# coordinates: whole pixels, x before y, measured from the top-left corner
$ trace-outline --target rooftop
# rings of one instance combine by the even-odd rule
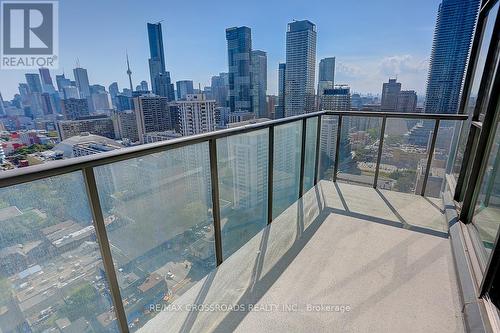
[[[102,136],[86,133],[81,133],[81,134],[69,138],[62,141],[58,144],[51,150],[55,151],[59,151],[63,153],[65,157],[73,157],[73,147],[78,146],[84,144],[95,144],[99,145],[103,147],[109,147],[109,151],[110,150],[122,148],[125,147],[114,140]]]

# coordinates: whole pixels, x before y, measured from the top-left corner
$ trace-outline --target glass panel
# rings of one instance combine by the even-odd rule
[[[472,79],[472,83],[467,101],[465,113],[472,115],[474,111],[476,104],[481,81],[483,74],[487,56],[494,28],[496,18],[498,10],[499,3],[497,2],[488,13],[483,23],[481,41],[478,54],[477,55],[476,62]]]
[[[59,332],[64,326],[66,330],[93,332],[118,331],[116,322],[111,322],[107,319],[113,317],[111,296],[109,292],[87,198],[82,173],[73,173],[0,189],[0,292],[0,332]]]
[[[473,163],[473,158],[476,154],[479,138],[481,131],[480,129],[474,127],[470,129],[474,132],[470,135],[472,135],[472,147],[469,156],[471,156],[469,163]],[[465,193],[467,190],[467,186],[472,168],[468,166],[465,170],[464,182],[462,188],[460,195],[460,200],[463,200]]]
[[[300,120],[287,124],[276,126],[274,130],[274,153],[273,188],[273,218],[275,218],[291,205],[298,200],[299,191],[300,175],[301,142],[302,122]]]
[[[493,249],[494,243],[500,224],[500,127],[499,116],[497,113],[496,125],[492,129],[492,139],[488,145],[490,149],[487,162],[482,168],[483,175],[474,211],[473,222],[478,231],[481,240],[487,255],[483,262],[483,266],[487,261],[488,257]]]
[[[434,121],[419,121],[415,119],[387,119],[386,127],[379,174],[378,187],[391,190],[408,193],[419,193],[418,189],[422,184],[425,173],[427,158],[427,148],[430,143],[431,136],[434,126]]]
[[[338,122],[338,116],[324,115],[321,120],[321,131],[320,144],[319,179],[332,180],[333,175],[337,136]]]
[[[469,134],[472,118],[476,104],[477,97],[483,75],[487,55],[493,32],[495,22],[498,11],[499,2],[497,2],[490,10],[483,24],[483,34],[482,34],[480,46],[472,78],[472,82],[467,100],[466,107],[463,113],[469,114],[469,118],[463,123],[458,144],[453,170],[453,175],[456,181],[458,179]],[[496,70],[491,70],[486,80],[487,91],[484,95],[484,101],[488,101],[492,86],[491,80]],[[481,107],[479,120],[482,121],[484,115],[486,103],[482,103]],[[497,66],[497,58],[491,62]],[[463,183],[467,184],[467,177]],[[498,58],[498,53],[497,51],[495,57]],[[460,198],[461,200],[463,198],[462,194]]]
[[[341,139],[339,157],[339,172],[337,176],[338,181],[360,185],[373,186],[375,172],[378,152],[378,144],[380,136],[381,122],[380,118],[370,117],[342,117]]]
[[[447,163],[449,159],[455,125],[455,121],[444,121],[440,123],[437,135],[436,142],[426,187],[425,196],[437,198],[441,198],[443,192],[445,187],[446,174],[447,170]],[[421,184],[417,182],[417,190],[420,194]]]
[[[112,222],[106,226],[128,322],[131,330],[136,330],[156,314],[154,305],[167,304],[183,293],[215,267],[215,255],[213,221],[210,211],[212,207],[208,142],[198,144],[132,159],[96,168],[96,179],[105,218]]]
[[[306,135],[305,150],[304,173],[304,181],[303,192],[305,193],[314,186],[314,182],[316,153],[317,127],[318,122],[318,118],[308,118],[306,121]]]
[[[484,29],[482,38],[481,45],[478,57],[478,67],[482,73],[486,62],[487,53],[488,49],[491,44],[491,40],[496,20],[498,13],[499,2],[497,2],[489,11],[484,23]],[[486,102],[490,100],[490,95],[492,91],[492,81],[494,74],[498,71],[495,69],[491,69],[483,80],[485,80],[486,92],[482,100],[480,110],[479,121],[483,121],[486,110],[487,103]],[[494,53],[494,58],[491,63],[495,65],[496,68],[498,68],[499,51],[500,45],[499,47],[498,43],[493,42],[493,45],[496,45],[496,50]],[[474,77],[473,86],[478,90],[479,83],[476,84]],[[496,36],[496,41],[498,38]]]
[[[456,132],[459,136],[456,155],[455,159],[453,163],[453,170],[452,168],[453,175],[456,181],[458,181],[459,176],[466,148],[468,138],[471,124],[471,115],[467,120],[463,122],[461,126],[456,128]]]
[[[221,224],[223,257],[227,258],[267,225],[268,152],[269,137],[267,128],[245,134],[237,135],[217,140],[219,188],[221,207]]]

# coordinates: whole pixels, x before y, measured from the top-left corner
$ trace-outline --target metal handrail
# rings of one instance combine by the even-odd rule
[[[327,111],[329,110],[323,112],[327,115],[357,116],[366,117],[376,117],[383,118],[381,117],[392,118],[411,119],[434,120],[466,120],[468,117],[468,115],[462,114],[442,114],[420,113],[411,113],[391,112],[369,111]]]

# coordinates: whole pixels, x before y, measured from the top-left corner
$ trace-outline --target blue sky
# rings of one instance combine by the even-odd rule
[[[105,0],[61,0],[59,5],[60,27],[60,69],[52,72],[53,80],[63,69],[70,78],[78,57],[81,66],[88,69],[91,84],[102,84],[107,87],[112,81],[118,81],[120,89],[128,85],[125,63],[125,49],[129,53],[134,85],[143,80],[149,81],[148,66],[149,51],[147,38],[146,23],[162,20],[167,69],[171,72],[174,81],[189,79],[202,86],[209,85],[211,76],[227,70],[227,57],[225,35],[225,27],[245,25],[251,27],[253,48],[266,51],[268,55],[268,94],[277,93],[277,64],[285,60],[285,36],[287,23],[295,19],[308,19],[317,25],[317,62],[324,57],[333,56],[337,58],[336,83],[350,84],[353,92],[380,94],[382,83],[390,76],[397,76],[404,89],[414,89],[420,94],[424,93],[433,32],[439,0],[416,1],[412,0],[315,0],[245,1],[225,0],[199,1],[165,0],[161,1]],[[24,71],[0,70],[0,91],[5,99],[10,99],[17,90],[18,82],[24,82]]]

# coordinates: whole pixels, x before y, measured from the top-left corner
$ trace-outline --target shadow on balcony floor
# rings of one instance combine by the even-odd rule
[[[142,328],[140,332],[228,332],[232,331],[247,332],[330,332],[334,331],[369,332],[455,332],[463,330],[456,278],[440,203],[416,196],[345,184],[322,181],[275,220],[230,257],[218,268],[175,301],[168,311],[162,311]],[[193,305],[199,305],[198,311],[193,311]]]

